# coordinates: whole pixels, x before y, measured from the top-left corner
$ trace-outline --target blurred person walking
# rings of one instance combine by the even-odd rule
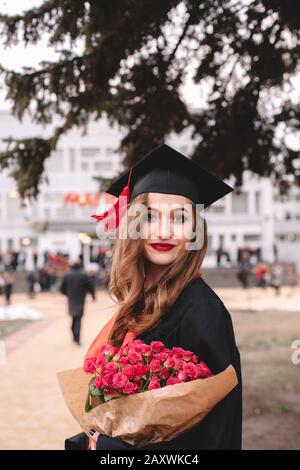
[[[256,266],[255,272],[256,282],[256,286],[265,288],[267,283],[268,271],[268,265],[262,262]]]
[[[36,288],[37,278],[34,271],[30,271],[27,275],[26,279],[27,283],[27,290],[29,298],[34,298],[36,293]]]
[[[249,277],[251,273],[251,267],[248,261],[249,260],[243,260],[240,264],[240,265],[239,269],[237,273],[237,277],[240,282],[241,283],[243,288],[245,289],[249,287]]]
[[[32,256],[33,260],[34,268],[37,269],[38,261],[38,253],[36,249],[35,248],[32,252]]]
[[[96,300],[95,293],[95,287],[89,276],[82,270],[80,262],[76,262],[71,267],[71,271],[64,274],[62,280],[60,288],[60,292],[68,297],[68,310],[69,314],[72,318],[71,331],[72,329],[73,341],[80,346],[80,337],[81,321],[84,314],[85,297],[87,293],[90,293],[94,301]]]
[[[273,263],[271,267],[270,274],[271,280],[270,278],[270,283],[269,285],[275,289],[276,295],[280,295],[280,288],[282,284],[283,278],[283,270],[282,266],[278,263]]]
[[[288,283],[290,287],[288,294],[288,296],[289,296],[293,295],[298,284],[298,275],[296,266],[293,264],[292,264],[288,266]]]
[[[11,297],[13,289],[13,285],[14,279],[12,274],[8,271],[4,271],[1,275],[1,276],[3,280],[3,291],[5,298],[6,305],[10,305],[11,303]]]

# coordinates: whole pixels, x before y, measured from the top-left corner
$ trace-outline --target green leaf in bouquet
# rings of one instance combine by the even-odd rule
[[[85,411],[88,412],[91,410],[90,397],[90,391],[88,391],[85,404]]]
[[[99,389],[94,387],[92,391],[91,392],[91,396],[96,397],[101,397],[103,395],[103,391]]]
[[[94,384],[95,377],[92,377],[92,378],[89,383],[88,387],[88,391],[85,404],[85,411],[88,412],[90,411],[92,407],[91,406],[91,398],[93,390],[95,389]]]
[[[90,393],[92,393],[92,391],[93,391],[95,387],[94,388],[94,383],[95,377],[94,377],[90,380],[88,388]]]

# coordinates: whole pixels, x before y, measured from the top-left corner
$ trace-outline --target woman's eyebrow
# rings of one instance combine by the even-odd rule
[[[190,212],[184,207],[180,207],[178,208],[170,209],[170,212],[181,211],[188,212],[186,213]],[[149,206],[151,207],[148,207],[148,210],[159,212],[160,212],[157,208],[153,207]]]

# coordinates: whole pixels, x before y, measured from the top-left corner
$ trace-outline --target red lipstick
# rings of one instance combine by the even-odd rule
[[[151,248],[152,247],[158,251],[168,251],[175,247],[174,246],[174,245],[166,243],[155,243],[151,244]]]

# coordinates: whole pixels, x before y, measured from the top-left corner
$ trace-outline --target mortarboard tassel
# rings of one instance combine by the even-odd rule
[[[130,198],[130,180],[132,171],[131,167],[129,174],[127,185],[123,189],[119,195],[118,199],[114,205],[109,209],[102,214],[94,214],[90,216],[94,218],[98,222],[105,220],[104,227],[105,231],[114,231],[119,225],[119,223],[123,216],[126,211]],[[126,203],[124,203],[124,197],[126,197]],[[122,199],[122,203],[120,206],[121,197]]]

